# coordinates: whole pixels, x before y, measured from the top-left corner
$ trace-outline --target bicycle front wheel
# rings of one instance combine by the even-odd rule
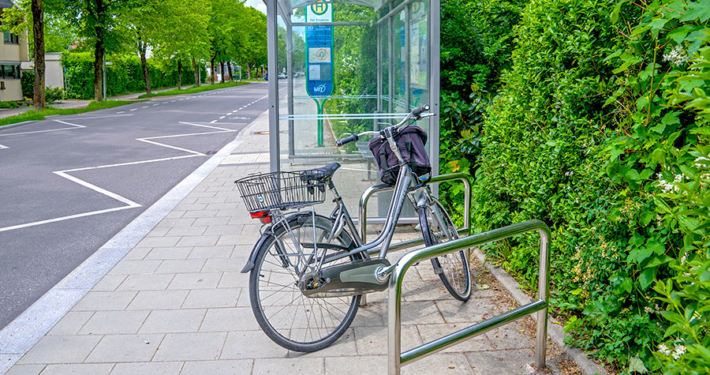
[[[445,287],[453,297],[461,301],[466,301],[470,298],[471,292],[471,278],[469,266],[464,251],[450,253],[430,260],[435,270]],[[458,238],[458,232],[450,217],[438,200],[434,200],[432,204],[419,208],[419,217],[421,229],[426,246],[430,246],[452,240]]]
[[[343,231],[335,239],[327,240],[333,226],[332,220],[322,216],[306,214],[292,217],[287,219],[289,230],[282,224],[275,224],[273,228],[274,233],[258,250],[255,266],[250,275],[250,299],[255,318],[268,337],[281,346],[287,349],[300,352],[312,352],[320,350],[330,345],[343,335],[352,322],[357,312],[361,296],[322,298],[309,298],[303,295],[298,285],[304,274],[312,273],[317,263],[312,259],[320,259],[324,250],[328,254],[333,254],[354,248],[355,243],[347,232]],[[347,263],[363,258],[359,254],[326,264],[323,267]],[[318,255],[314,253],[314,242],[318,246]]]

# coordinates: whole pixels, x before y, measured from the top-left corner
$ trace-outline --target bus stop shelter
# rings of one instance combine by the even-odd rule
[[[358,200],[363,186],[377,183],[377,170],[367,148],[367,139],[340,149],[335,146],[335,141],[348,133],[375,130],[400,120],[415,107],[428,103],[435,115],[416,123],[429,133],[428,148],[434,175],[439,169],[440,55],[440,0],[265,0],[267,5],[270,167],[272,171],[304,169],[320,166],[338,160],[343,166],[341,173],[346,176],[345,184],[338,184],[339,189],[351,208]],[[343,193],[343,185],[353,188]]]

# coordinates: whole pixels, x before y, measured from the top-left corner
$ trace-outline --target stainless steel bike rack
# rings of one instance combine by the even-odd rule
[[[471,184],[468,176],[462,173],[453,173],[432,177],[429,184],[431,184],[454,181],[463,181],[465,188],[465,193],[464,227],[458,230],[460,234],[469,235],[470,217],[470,206]],[[365,190],[361,197],[359,202],[358,221],[358,225],[362,242],[367,244],[367,203],[373,194],[394,190],[394,186],[371,186]],[[424,243],[423,237],[416,239],[390,244],[389,251],[399,250],[413,246],[419,245]],[[373,249],[368,252],[374,254],[379,252],[379,249]]]
[[[539,368],[545,367],[547,328],[547,311],[549,299],[549,246],[551,239],[550,229],[543,221],[533,220],[443,243],[407,253],[394,264],[378,271],[378,277],[383,278],[389,276],[388,307],[388,375],[399,375],[402,366],[443,350],[485,332],[538,311],[537,322],[535,365]],[[532,231],[538,231],[541,237],[540,248],[538,299],[533,302],[422,345],[401,353],[401,306],[402,282],[405,274],[413,264],[441,255],[523,234]]]

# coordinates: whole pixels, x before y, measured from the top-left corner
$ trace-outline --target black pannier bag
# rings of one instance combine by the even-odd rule
[[[395,137],[396,142],[403,159],[410,167],[416,175],[421,176],[431,172],[431,165],[426,150],[425,145],[428,137],[426,132],[418,126],[412,125],[400,129]],[[379,168],[380,178],[383,183],[390,185],[395,185],[400,167],[398,159],[391,149],[387,140],[380,137],[369,141],[368,146],[372,153]]]

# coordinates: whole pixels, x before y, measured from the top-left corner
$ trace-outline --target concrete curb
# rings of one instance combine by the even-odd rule
[[[564,340],[568,335],[564,331],[562,326],[554,319],[550,317],[548,323],[548,336],[558,345],[574,360],[585,375],[593,375],[597,374],[608,375],[610,374],[601,366],[589,359],[584,352],[578,349],[568,347],[564,344]],[[506,289],[521,306],[532,302],[532,299],[520,289],[520,284],[516,281],[502,269],[485,262],[485,254],[478,249],[474,249],[473,253],[476,257]],[[531,317],[536,320],[537,314],[532,314]]]
[[[63,318],[92,288],[170,212],[230,154],[242,143],[242,139],[263,116],[268,116],[267,110],[238,133],[237,137],[204,163],[118,233],[78,267],[51,289],[0,332],[0,375],[3,375]]]

